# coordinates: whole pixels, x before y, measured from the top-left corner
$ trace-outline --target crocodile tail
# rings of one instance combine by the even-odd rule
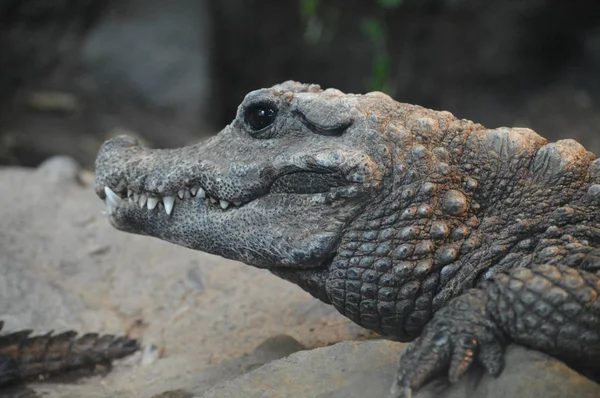
[[[32,330],[24,330],[0,336],[0,385],[19,379],[25,379],[48,374],[54,374],[70,370],[102,364],[109,364],[112,360],[124,357],[131,354],[139,349],[139,344],[136,340],[125,337],[118,337],[111,335],[99,335],[95,333],[84,334],[80,337],[73,331],[56,334],[50,332],[43,335],[31,336]],[[0,331],[4,322],[0,321]]]

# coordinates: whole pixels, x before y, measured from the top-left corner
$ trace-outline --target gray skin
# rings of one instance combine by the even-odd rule
[[[600,366],[600,160],[572,139],[550,143],[531,130],[523,128],[487,129],[470,121],[457,119],[451,114],[400,103],[381,93],[355,95],[293,82],[249,93],[240,106],[235,120],[212,139],[194,146],[167,150],[147,149],[128,137],[117,137],[103,144],[96,161],[96,193],[105,200],[107,186],[118,196],[109,207],[109,220],[119,230],[151,236],[264,268],[296,284],[362,326],[399,341],[414,341],[402,356],[393,396],[405,396],[442,372],[454,383],[476,360],[495,376],[501,372],[503,346],[511,341],[549,353],[582,370]],[[133,202],[140,194],[155,198],[176,197],[172,214],[167,214],[161,202],[152,211]],[[192,195],[198,185],[206,192],[207,199]],[[208,198],[231,202],[225,210]]]

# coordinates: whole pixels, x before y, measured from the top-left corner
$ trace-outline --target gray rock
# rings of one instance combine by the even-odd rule
[[[193,394],[190,393],[184,390],[170,390],[172,391],[167,391],[156,395],[151,398],[193,398]]]
[[[246,362],[246,371],[256,368],[268,362],[288,356],[296,352],[305,350],[306,348],[300,343],[292,337],[285,335],[277,335],[266,340],[262,343],[248,356],[248,360]]]
[[[248,398],[283,397],[342,398],[387,397],[394,377],[399,354],[406,345],[380,340],[361,342],[344,342],[328,347],[300,352],[283,359],[272,362],[242,376],[214,387],[205,393],[201,398],[216,398],[243,397]],[[484,373],[483,369],[476,367],[458,382],[450,387],[442,381],[434,381],[413,396],[417,398],[462,398],[467,397],[490,398],[518,397],[522,398],[553,397],[600,397],[600,386],[572,370],[560,362],[544,354],[514,345],[507,348],[505,371],[497,378]]]
[[[194,386],[189,390],[197,396],[205,392],[211,387],[244,374],[272,361],[286,357],[298,351],[305,350],[304,346],[292,337],[285,335],[278,335],[267,339],[257,347],[254,351],[249,354],[228,360],[220,364],[213,366],[198,374]]]
[[[46,175],[49,178],[56,181],[63,181],[74,182],[78,181],[78,177],[81,167],[74,159],[68,156],[59,156],[61,155],[49,158],[40,164],[37,169],[39,173]]]
[[[353,398],[376,397],[385,397],[394,378],[395,370],[400,352],[405,345],[382,340],[361,342],[342,342],[329,347],[299,352],[283,359],[269,363],[236,379],[214,387],[204,394],[201,398],[216,398],[239,397],[251,398],[276,397]]]

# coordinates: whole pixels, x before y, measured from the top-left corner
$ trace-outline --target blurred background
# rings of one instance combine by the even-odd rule
[[[526,125],[549,139],[575,138],[600,156],[600,2],[590,0],[127,0],[0,0],[0,165],[35,166],[53,154],[68,154],[89,168],[103,139],[126,132],[155,147],[174,147],[196,142],[213,134],[233,119],[237,106],[248,91],[292,79],[350,92],[383,91],[402,101],[453,112],[458,117],[472,119],[489,127]]]

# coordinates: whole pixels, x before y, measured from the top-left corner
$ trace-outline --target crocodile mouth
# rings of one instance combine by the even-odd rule
[[[244,206],[267,196],[302,196],[306,198],[310,197],[312,204],[331,204],[342,199],[348,199],[359,196],[358,186],[332,173],[320,173],[300,171],[285,174],[273,180],[266,192],[256,192],[250,197],[231,199],[220,198],[200,185],[183,186],[173,194],[159,194],[128,187],[124,178],[112,187],[106,185],[98,194],[105,202],[107,214],[112,216],[117,208],[146,210],[150,214],[165,214],[169,217],[176,208],[181,206],[202,204],[209,210],[224,212],[228,212]]]
[[[245,204],[241,201],[230,202],[226,200],[208,196],[205,189],[199,186],[190,187],[190,188],[185,187],[177,191],[176,195],[166,195],[162,196],[146,192],[140,193],[136,192],[129,188],[124,189],[105,187],[104,188],[104,198],[108,214],[112,214],[116,208],[123,206],[128,206],[132,208],[136,208],[145,209],[150,212],[163,212],[170,216],[175,207],[194,200],[199,201],[203,201],[205,205],[224,211],[234,207],[239,207]]]

